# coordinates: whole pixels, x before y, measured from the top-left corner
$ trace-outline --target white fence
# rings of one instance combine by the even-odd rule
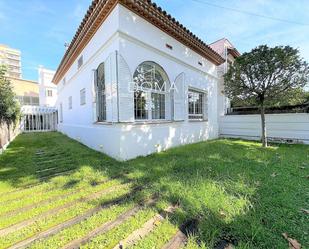
[[[9,144],[19,133],[18,125],[16,123],[16,126],[12,123],[9,128],[6,123],[0,123],[0,154],[4,151]]]
[[[22,132],[32,132],[39,131],[37,132],[48,131],[55,131],[57,128],[57,110],[54,108],[49,107],[31,106],[23,106],[21,112],[22,110],[22,118],[20,124],[20,128]]]
[[[309,113],[292,113],[290,114],[267,114],[266,117],[267,137],[274,139],[281,139],[288,140],[297,141],[309,144]],[[239,138],[250,139],[260,139],[261,135],[261,120],[260,115],[228,115],[220,117],[220,127],[219,131],[221,137]]]

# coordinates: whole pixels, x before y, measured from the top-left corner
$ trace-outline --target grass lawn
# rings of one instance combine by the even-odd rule
[[[167,207],[173,207],[173,211],[163,218],[156,221],[149,231],[132,243],[127,244],[125,248],[160,248],[170,241],[183,224],[189,224],[188,234],[189,240],[185,248],[223,248],[228,243],[233,244],[235,248],[288,248],[288,241],[281,235],[286,232],[289,237],[295,239],[305,248],[309,248],[309,216],[306,212],[309,208],[309,146],[301,145],[276,145],[263,149],[259,143],[237,140],[218,140],[189,145],[173,149],[157,154],[124,162],[118,162],[100,153],[94,151],[58,133],[37,133],[18,136],[0,158],[0,248],[7,248],[11,246],[37,248],[73,248],[77,246],[83,248],[113,248],[146,224],[149,220],[165,212]]]

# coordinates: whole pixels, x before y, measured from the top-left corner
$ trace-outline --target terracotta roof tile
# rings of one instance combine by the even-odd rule
[[[76,59],[81,51],[88,43],[97,30],[113,9],[118,4],[122,5],[135,13],[154,25],[191,49],[209,60],[215,64],[218,65],[224,62],[223,58],[209,46],[185,27],[169,14],[155,3],[150,0],[93,0],[88,10],[62,59],[54,77],[53,81],[57,84]]]

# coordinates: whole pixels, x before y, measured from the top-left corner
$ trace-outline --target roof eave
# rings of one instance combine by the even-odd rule
[[[66,72],[76,59],[82,50],[89,42],[98,29],[114,8],[118,3],[140,16],[144,19],[196,52],[216,65],[223,64],[224,60],[220,55],[176,20],[164,11],[154,3],[149,0],[144,1],[138,0],[93,0],[85,16],[72,40],[59,65],[52,81],[57,85]]]

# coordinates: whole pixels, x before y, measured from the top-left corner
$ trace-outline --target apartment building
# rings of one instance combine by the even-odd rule
[[[10,47],[6,45],[0,44],[0,65],[5,65],[7,68],[7,76],[13,78],[21,79],[22,78],[21,65],[21,53],[19,50],[11,48]]]

